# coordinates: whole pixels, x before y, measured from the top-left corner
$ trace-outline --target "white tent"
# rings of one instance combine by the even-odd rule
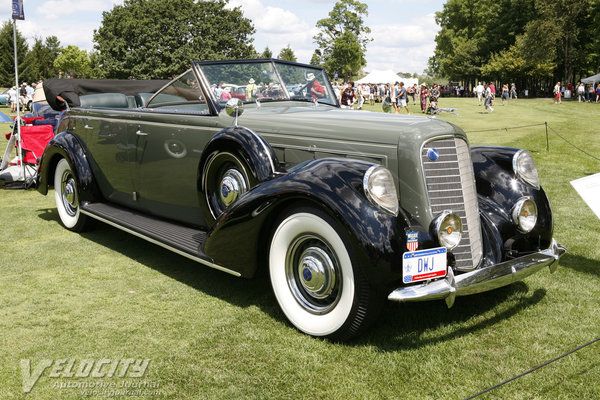
[[[600,74],[598,74],[582,79],[581,82],[583,82],[585,84],[595,84],[596,82],[600,82]]]
[[[405,86],[411,86],[414,84],[418,84],[418,78],[403,78],[398,75],[391,70],[374,70],[366,76],[361,79],[356,81],[356,84],[369,84],[367,83],[376,84],[402,82],[404,82]]]

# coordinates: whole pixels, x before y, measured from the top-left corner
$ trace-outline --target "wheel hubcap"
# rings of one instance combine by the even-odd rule
[[[238,170],[234,169],[229,169],[224,174],[220,184],[220,189],[219,193],[220,199],[223,205],[227,207],[232,204],[243,194],[247,191],[247,186],[244,177]]]
[[[67,213],[72,216],[76,215],[78,205],[77,198],[76,188],[76,184],[74,179],[71,175],[66,173],[62,180],[62,188],[61,188],[63,204]]]
[[[310,247],[304,251],[300,258],[300,282],[303,288],[312,296],[318,299],[325,299],[332,293],[335,283],[335,268],[332,261],[325,251],[317,247]]]
[[[290,290],[297,302],[306,310],[314,314],[323,314],[328,312],[337,304],[341,291],[340,269],[334,253],[322,239],[313,235],[303,235],[295,240],[289,248],[286,259],[286,276]]]

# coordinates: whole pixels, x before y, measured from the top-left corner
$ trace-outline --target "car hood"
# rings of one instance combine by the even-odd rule
[[[421,116],[398,115],[375,112],[347,110],[329,106],[298,103],[272,103],[259,106],[247,107],[238,121],[239,125],[246,126],[260,133],[282,134],[336,140],[348,140],[367,143],[395,145],[404,140],[418,141],[422,142],[432,137],[451,134],[457,134],[464,136],[462,130],[447,122],[436,118]]]

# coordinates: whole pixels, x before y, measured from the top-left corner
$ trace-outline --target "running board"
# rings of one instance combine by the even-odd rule
[[[240,277],[240,273],[213,263],[211,259],[202,252],[207,238],[207,232],[164,220],[130,209],[107,203],[84,203],[80,208],[81,213],[129,233],[181,255],[212,268]]]

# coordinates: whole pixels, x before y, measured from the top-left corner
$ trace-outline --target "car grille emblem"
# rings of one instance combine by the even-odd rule
[[[439,158],[439,152],[435,149],[432,148],[428,150],[427,155],[429,159],[429,160],[433,161],[433,162],[438,160]]]

